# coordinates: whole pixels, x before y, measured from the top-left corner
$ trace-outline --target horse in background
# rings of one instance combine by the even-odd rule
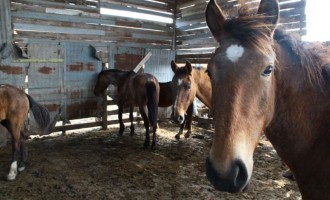
[[[48,110],[44,107],[38,103],[29,95],[24,92],[24,91],[11,85],[5,84],[0,86],[0,123],[8,130],[12,137],[12,150],[13,154],[9,172],[7,176],[7,180],[12,181],[16,179],[17,173],[22,171],[25,169],[28,156],[28,152],[25,141],[28,137],[28,133],[23,130],[24,123],[27,117],[29,110],[31,110],[37,123],[43,131],[49,129],[50,125],[50,118]],[[16,163],[20,155],[21,158],[19,164]]]
[[[173,108],[173,119],[180,124],[184,124],[185,120],[185,116],[186,110],[190,110],[190,112],[187,116],[188,120],[191,124],[193,109],[189,108],[194,103],[195,96],[211,110],[212,108],[211,104],[212,92],[211,82],[205,68],[200,68],[192,67],[190,62],[186,61],[185,66],[180,68],[173,60],[171,63],[171,68],[174,73],[172,80],[174,101]],[[191,135],[191,127],[184,136],[187,138]],[[179,140],[181,132],[179,132],[175,137]]]
[[[146,73],[138,74],[133,71],[123,71],[116,69],[108,69],[110,70],[105,70],[99,73],[96,84],[94,89],[94,93],[96,96],[100,96],[108,86],[110,84],[117,86],[118,96],[118,117],[120,125],[119,135],[122,135],[125,128],[122,118],[123,107],[130,107],[130,115],[129,117],[131,121],[131,135],[135,134],[134,133],[133,116],[133,110],[134,106],[138,106],[140,112],[143,119],[146,131],[146,135],[144,144],[144,148],[148,148],[150,146],[149,131],[149,121],[151,125],[153,130],[153,135],[151,148],[155,148],[156,142],[157,120],[158,113],[159,93],[160,90],[158,81],[153,75]],[[148,117],[144,109],[146,105],[148,109]]]
[[[163,83],[161,82],[159,83],[160,87],[160,95],[158,107],[167,107],[172,106],[175,99],[175,97],[173,91],[172,81]],[[186,112],[187,116],[186,119],[180,124],[180,128],[178,133],[175,136],[176,139],[180,139],[180,136],[183,132],[184,128],[188,129],[186,136],[189,137],[189,136],[191,132],[192,123],[193,107],[193,102],[190,102],[190,106],[189,104],[184,111],[184,115]]]
[[[279,5],[277,0],[261,0],[257,14],[252,15],[245,12],[249,9],[240,8],[238,17],[227,19],[220,8],[214,0],[210,0],[207,6],[205,14],[207,24],[214,38],[221,44],[208,63],[208,70],[212,85],[212,111],[214,118],[215,132],[209,156],[206,162],[206,176],[216,189],[234,193],[244,191],[250,182],[253,168],[253,154],[262,132],[264,132],[281,158],[290,168],[295,177],[303,199],[330,199],[330,193],[330,85],[330,49],[315,43],[305,43],[281,31],[276,29],[279,15]]]

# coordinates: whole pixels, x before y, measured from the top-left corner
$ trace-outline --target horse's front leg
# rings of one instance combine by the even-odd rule
[[[118,107],[118,117],[120,125],[119,136],[122,136],[125,128],[125,126],[122,119],[123,107],[124,106],[120,105]]]
[[[135,128],[133,122],[133,112],[134,106],[130,106],[130,112],[129,116],[131,123],[130,131],[130,135],[133,136],[134,134]]]
[[[18,167],[17,162],[20,150],[20,131],[18,130],[8,129],[12,135],[12,153],[13,151],[12,157],[12,161],[11,163],[9,172],[7,176],[7,180],[12,181],[16,179],[17,173],[18,173],[17,168]]]
[[[183,132],[183,130],[185,126],[185,120],[184,123],[180,124],[180,130],[179,131],[175,136],[176,139],[180,139],[180,136]]]
[[[185,128],[188,129],[186,133],[184,135],[185,138],[189,138],[191,133],[192,121],[192,117],[194,109],[194,103],[193,103],[188,107],[187,112],[185,123]]]
[[[21,132],[20,144],[21,160],[18,167],[18,171],[20,172],[25,170],[26,165],[28,157],[28,150],[26,144],[26,142],[25,142],[28,137],[29,136],[25,133],[27,132]]]
[[[144,144],[144,148],[146,148],[146,149],[150,146],[149,125],[149,120],[147,116],[143,106],[139,106],[139,110],[144,122],[144,124],[146,131],[146,135]]]

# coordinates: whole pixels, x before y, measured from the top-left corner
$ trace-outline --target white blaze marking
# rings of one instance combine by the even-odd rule
[[[174,105],[173,109],[174,107],[174,110],[176,110],[178,102],[178,94],[175,99]],[[182,79],[178,79],[178,86],[180,86],[182,84],[183,80]]]
[[[182,83],[183,82],[182,79],[178,79],[178,85],[180,86]]]
[[[227,48],[226,53],[227,58],[233,62],[235,62],[242,56],[244,52],[244,48],[235,44],[236,45],[232,45]]]

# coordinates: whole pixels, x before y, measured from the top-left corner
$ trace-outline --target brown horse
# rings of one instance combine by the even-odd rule
[[[157,79],[153,75],[145,73],[143,74],[138,74],[133,71],[123,71],[115,69],[110,69],[101,72],[98,74],[98,78],[94,90],[94,94],[97,96],[101,95],[108,86],[110,84],[117,86],[118,96],[118,115],[120,126],[119,134],[122,135],[125,128],[124,124],[122,120],[122,113],[124,107],[130,107],[131,135],[135,134],[134,133],[133,116],[133,107],[138,106],[142,117],[144,121],[144,125],[146,130],[146,135],[144,145],[145,148],[148,148],[150,143],[149,134],[149,120],[153,129],[153,135],[151,148],[154,148],[156,143],[157,119],[158,113],[159,91],[159,84]],[[146,105],[148,109],[148,117],[144,109]]]
[[[211,82],[205,68],[198,68],[192,67],[190,62],[186,61],[185,67],[180,67],[172,60],[171,65],[172,71],[175,73],[172,79],[174,95],[173,114],[173,119],[180,124],[184,124],[186,110],[190,111],[187,117],[191,124],[193,109],[191,105],[193,104],[195,97],[196,97],[202,102],[211,110],[211,101],[212,93]],[[184,136],[188,138],[191,132],[191,127]],[[179,132],[175,137],[179,140],[181,132]]]
[[[0,120],[2,125],[7,128],[10,133],[12,137],[12,149],[13,153],[12,160],[9,173],[7,176],[7,180],[15,180],[17,175],[18,171],[23,171],[26,165],[28,153],[25,142],[27,138],[28,134],[24,131],[22,131],[24,123],[27,117],[30,108],[32,112],[36,121],[39,125],[42,130],[49,128],[50,122],[49,112],[46,108],[39,104],[30,96],[23,91],[13,86],[9,85],[0,85]],[[17,163],[18,157],[21,156],[19,166]]]
[[[229,19],[225,18],[220,7],[216,4],[214,0],[210,0],[206,10],[206,18],[207,24],[214,37],[221,45],[215,52],[208,64],[208,72],[211,77],[212,89],[212,100],[215,130],[214,140],[206,164],[207,177],[217,190],[231,192],[239,192],[244,190],[250,181],[253,167],[253,153],[263,130],[280,156],[293,172],[302,195],[303,199],[330,199],[330,193],[330,61],[330,50],[318,44],[306,44],[276,29],[279,13],[279,8],[277,0],[261,0],[257,14],[253,15],[246,13],[247,9],[240,9],[239,17]]]
[[[175,97],[173,91],[173,87],[172,82],[171,80],[170,82],[160,83],[160,95],[158,107],[167,107],[172,106],[175,99]],[[181,123],[180,122],[180,127],[179,131],[175,136],[176,139],[180,139],[180,136],[183,132],[184,128],[188,129],[187,133],[186,134],[188,138],[191,132],[192,119],[193,111],[193,102],[191,102],[185,109],[183,112],[187,114],[187,116],[185,120]]]

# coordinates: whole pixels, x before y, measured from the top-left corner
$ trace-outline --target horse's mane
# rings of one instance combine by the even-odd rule
[[[297,38],[292,34],[286,34],[284,30],[276,29],[274,36],[274,40],[283,48],[290,54],[291,59],[293,59],[297,65],[303,69],[305,76],[312,85],[316,85],[323,86],[322,70],[322,66],[329,63],[323,63],[323,59],[321,58],[321,54],[322,47],[325,51],[325,48],[321,44],[304,42]]]
[[[286,33],[282,30],[276,29],[275,33],[272,38],[270,36],[271,30],[274,29],[274,25],[265,23],[266,20],[262,20],[268,17],[264,15],[251,13],[249,7],[246,5],[242,5],[238,11],[238,17],[230,18],[225,21],[224,28],[225,38],[227,34],[236,39],[244,46],[255,50],[265,55],[274,54],[273,45],[266,45],[269,44],[273,44],[274,40],[284,48],[289,51],[291,55],[295,57],[296,60],[298,60],[300,65],[303,69],[307,80],[313,85],[317,85],[321,86],[323,84],[322,71],[322,66],[328,63],[322,63],[322,60],[317,50],[312,51],[311,48],[307,48],[302,41]]]

